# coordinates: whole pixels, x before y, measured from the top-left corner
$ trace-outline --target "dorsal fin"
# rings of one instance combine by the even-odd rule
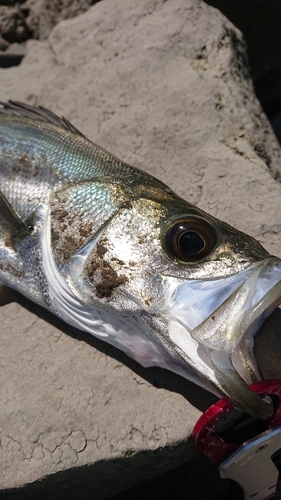
[[[49,110],[41,106],[36,107],[23,103],[16,101],[9,100],[8,102],[0,102],[2,106],[0,109],[0,114],[5,114],[24,117],[45,122],[50,123],[56,126],[72,132],[86,139],[87,139],[84,135],[71,124],[67,119],[63,117],[61,118],[59,117]]]

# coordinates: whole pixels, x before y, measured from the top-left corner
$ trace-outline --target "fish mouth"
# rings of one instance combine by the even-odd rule
[[[251,391],[249,385],[262,379],[260,372],[253,354],[254,337],[264,321],[281,302],[281,261],[274,257],[268,257],[262,261],[254,264],[245,271],[229,277],[212,280],[195,280],[191,282],[183,282],[176,287],[173,278],[168,280],[170,289],[169,334],[178,356],[190,365],[204,383],[210,386],[216,394],[223,395],[241,410],[257,418],[266,419],[270,417],[273,410],[271,401],[267,397],[263,399]]]

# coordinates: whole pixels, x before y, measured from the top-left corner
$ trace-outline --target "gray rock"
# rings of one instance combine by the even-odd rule
[[[30,33],[25,21],[25,16],[21,9],[16,7],[11,8],[7,6],[0,6],[0,33],[2,37],[5,41],[9,43],[20,42],[24,42],[30,37]]]
[[[33,38],[42,40],[47,38],[53,28],[60,20],[72,18],[86,11],[99,0],[62,0],[58,2],[55,0],[6,0],[1,2],[0,9],[0,51],[6,50],[9,44],[22,43],[29,39]],[[0,67],[6,67],[11,66],[13,62],[10,57],[10,62],[8,65],[4,54],[3,61],[0,58]]]
[[[270,252],[280,255],[279,244],[281,227],[276,216],[281,206],[281,187],[276,179],[280,174],[280,148],[255,96],[249,75],[244,41],[238,30],[216,10],[197,0],[122,0],[103,0],[79,17],[58,23],[46,41],[27,41],[27,56],[19,67],[0,71],[1,100],[13,99],[42,105],[67,118],[92,140],[122,159],[157,176],[182,196],[216,216],[258,238]],[[111,347],[62,323],[35,305],[21,298],[20,303],[7,304],[0,309],[1,326],[0,419],[1,440],[0,457],[0,487],[8,498],[58,498],[86,498],[103,499],[146,478],[155,476],[192,458],[197,454],[190,437],[191,431],[201,412],[211,404],[212,396],[187,381],[159,369],[143,369]],[[275,313],[259,337],[257,355],[265,373],[280,377],[280,362],[272,363],[271,354],[277,359],[280,331]]]
[[[268,72],[281,66],[281,48],[279,35],[281,19],[281,5],[279,0],[272,0],[269,2],[262,0],[237,0],[234,2],[231,0],[204,0],[209,4],[217,8],[233,22],[243,33],[247,42],[252,76],[256,78]]]
[[[26,54],[26,45],[23,43],[13,43],[11,44],[10,44],[6,51],[6,53],[11,54],[23,56]]]
[[[56,0],[27,0],[22,7],[28,8],[27,24],[34,38],[43,40],[47,38],[51,30],[59,21],[72,18],[85,12],[86,11],[99,0],[60,0],[59,2]]]

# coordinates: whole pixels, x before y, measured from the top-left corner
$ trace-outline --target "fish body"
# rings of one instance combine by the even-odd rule
[[[0,283],[16,290],[54,313],[65,321],[104,340],[121,349],[144,366],[158,366],[169,369],[231,400],[237,407],[259,418],[268,418],[272,411],[271,404],[254,394],[247,385],[261,378],[252,355],[253,336],[266,316],[281,302],[281,260],[272,256],[256,241],[180,198],[159,180],[121,161],[89,141],[67,121],[42,108],[10,102],[0,108]]]

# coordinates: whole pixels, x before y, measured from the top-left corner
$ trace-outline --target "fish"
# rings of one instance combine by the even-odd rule
[[[14,100],[0,105],[0,286],[11,288],[52,312],[64,321],[113,345],[145,367],[154,366],[168,369],[231,401],[235,407],[257,418],[266,419],[273,413],[272,401],[255,394],[248,386],[262,378],[253,353],[254,337],[264,320],[281,303],[281,259],[271,255],[254,239],[179,197],[160,180],[120,160],[89,140],[65,118],[61,118],[42,106],[35,107]]]

